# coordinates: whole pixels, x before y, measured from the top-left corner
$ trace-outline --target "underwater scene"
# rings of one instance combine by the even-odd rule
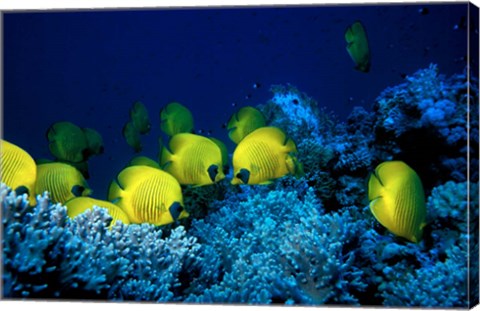
[[[468,2],[409,4],[210,7],[48,11],[3,11],[3,111],[0,161],[2,236],[2,299],[37,299],[194,304],[393,306],[470,308],[479,303],[478,195],[479,181],[479,79],[478,8]]]

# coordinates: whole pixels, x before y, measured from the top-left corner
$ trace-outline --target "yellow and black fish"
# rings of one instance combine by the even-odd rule
[[[346,29],[345,35],[345,39],[347,43],[347,50],[351,57],[355,63],[355,69],[364,72],[369,72],[371,64],[369,46],[367,37],[366,32],[361,22],[357,21]]]
[[[296,146],[292,139],[288,138],[283,131],[275,127],[262,127],[252,132],[242,139],[234,151],[232,160],[233,162],[234,176],[231,182],[233,184],[269,184],[274,179],[290,174],[297,176],[301,176],[304,172],[302,166],[294,155],[297,151]]]
[[[122,132],[125,139],[128,145],[132,147],[136,153],[140,152],[142,150],[142,146],[140,138],[140,133],[135,127],[131,121],[127,122],[123,128]]]
[[[130,115],[133,126],[138,130],[140,134],[145,134],[149,132],[151,128],[151,125],[149,117],[148,112],[144,104],[140,102],[135,102],[132,107],[130,111]]]
[[[104,146],[102,137],[96,130],[89,128],[82,128],[83,131],[87,141],[87,144],[88,156],[102,154],[104,151]]]
[[[129,162],[127,166],[131,166],[140,165],[149,166],[155,168],[160,169],[160,167],[159,163],[152,159],[148,157],[144,156],[136,156]]]
[[[38,165],[48,163],[56,163],[56,162],[60,163],[64,163],[72,166],[78,170],[84,177],[84,178],[89,179],[90,177],[89,173],[88,162],[86,161],[78,162],[78,163],[61,160],[58,159],[56,160],[47,159],[43,158],[39,158],[41,159],[36,159],[35,162]]]
[[[122,170],[119,174],[116,180],[112,181],[109,188],[108,199],[120,207],[128,216],[131,223],[148,223],[156,225],[165,225],[173,222],[178,219],[188,217],[188,213],[183,207],[183,198],[180,185],[174,177],[164,171],[147,166],[142,166],[138,165],[128,167]]]
[[[228,122],[227,126],[228,134],[230,138],[233,142],[237,144],[246,136],[250,133],[257,129],[266,125],[266,121],[264,115],[257,109],[253,107],[247,106],[241,108],[238,112],[234,113]]]
[[[79,215],[85,212],[86,210],[91,209],[95,206],[102,207],[107,209],[109,214],[112,218],[111,226],[113,226],[118,220],[125,224],[130,224],[130,221],[126,213],[118,206],[110,202],[96,199],[88,197],[75,197],[64,203],[67,208],[67,214],[70,218],[74,218]]]
[[[160,162],[162,169],[174,176],[182,185],[191,185],[200,186],[212,184],[224,179],[222,153],[217,144],[210,139],[199,135],[187,133],[181,133],[173,136],[169,143],[169,150],[163,146],[161,151]]]
[[[72,166],[64,163],[56,162],[37,165],[37,171],[36,194],[42,194],[46,191],[48,191],[50,195],[50,199],[55,203],[64,203],[70,199],[79,196],[87,196],[91,194],[91,190],[88,185],[88,184],[80,172]]]
[[[368,196],[370,203],[370,209],[377,220],[390,231],[396,235],[407,239],[416,243],[420,241],[426,221],[426,213],[425,196],[421,180],[414,170],[402,161],[390,161],[384,162],[377,166],[374,172],[370,175],[368,183]]]
[[[30,205],[36,205],[35,192],[35,185],[37,177],[37,167],[35,162],[31,156],[25,151],[19,147],[5,140],[1,139],[0,142],[0,180],[15,191],[17,195],[21,195],[27,193]]]
[[[49,147],[50,151],[57,159],[72,162],[81,162],[87,159],[88,153],[88,144],[84,133],[81,128],[70,122],[56,122],[47,131],[47,136],[49,143]]]
[[[169,136],[173,136],[179,133],[190,133],[193,131],[194,125],[193,117],[189,109],[177,102],[172,102],[167,105],[161,110],[160,114],[161,126],[161,130]]]

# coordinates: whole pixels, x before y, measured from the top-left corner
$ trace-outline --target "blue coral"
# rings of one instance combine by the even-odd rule
[[[215,258],[221,274],[210,280],[211,284],[205,283],[198,293],[189,297],[189,301],[204,302],[265,303],[280,302],[290,304],[357,303],[357,298],[351,295],[352,288],[360,292],[365,286],[361,279],[362,272],[353,265],[355,257],[354,253],[349,253],[346,246],[356,242],[358,233],[349,213],[324,214],[322,206],[314,194],[314,190],[310,188],[303,196],[295,191],[272,190],[264,195],[256,194],[240,202],[236,200],[217,202],[222,207],[204,219],[197,222],[192,227],[192,232],[202,243],[211,246],[211,256]]]
[[[46,195],[37,197],[38,204],[31,212],[24,197],[16,197],[13,191],[9,192],[7,188],[2,184],[1,188],[2,202],[3,239],[4,283],[9,285],[4,287],[4,296],[9,297],[42,297],[89,298],[108,290],[110,284],[119,275],[125,263],[121,258],[117,258],[103,241],[102,236],[108,231],[105,224],[112,219],[105,213],[89,219],[82,224],[86,226],[79,227],[76,222],[70,222],[67,216],[65,207],[58,205],[52,205]],[[97,259],[99,252],[103,254],[103,262]],[[86,243],[85,239],[90,239],[90,243]]]
[[[3,184],[0,188],[2,203],[3,241],[2,239],[4,271],[3,280],[4,285],[3,292],[4,297],[80,298],[126,300],[171,301],[182,296],[183,282],[188,282],[188,272],[194,271],[201,261],[196,255],[200,247],[194,237],[187,237],[184,229],[180,226],[172,230],[168,237],[162,237],[162,231],[152,225],[132,225],[128,226],[118,222],[109,230],[109,225],[112,219],[105,209],[96,207],[73,219],[69,219],[64,206],[51,204],[47,194],[37,197],[38,204],[31,211],[25,196],[18,197]]]
[[[271,89],[273,96],[268,102],[257,107],[265,116],[269,125],[278,127],[284,130],[297,144],[306,138],[313,137],[319,139],[319,143],[324,144],[332,138],[332,134],[336,133],[338,122],[333,114],[326,111],[325,108],[320,108],[316,101],[305,93],[303,93],[290,83],[286,85],[273,85]]]
[[[376,157],[393,158],[401,158],[408,161],[416,161],[425,171],[421,173],[425,176],[446,176],[439,183],[452,179],[456,181],[465,181],[467,177],[466,153],[471,152],[472,163],[478,163],[478,155],[473,151],[479,149],[467,150],[467,142],[472,146],[478,146],[478,104],[478,89],[474,83],[469,82],[469,77],[465,74],[454,75],[448,78],[440,74],[436,65],[431,65],[426,69],[422,69],[407,77],[405,83],[386,89],[376,100],[374,105],[375,115],[374,129],[375,137],[374,141]],[[478,181],[478,173],[473,170],[470,181]],[[438,185],[433,181],[428,180],[427,185],[432,186]]]

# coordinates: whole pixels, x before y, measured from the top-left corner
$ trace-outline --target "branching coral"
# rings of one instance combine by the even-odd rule
[[[4,284],[9,284],[4,287],[4,296],[9,297],[35,297],[92,298],[108,289],[109,285],[117,276],[121,276],[120,271],[125,268],[125,262],[121,258],[117,258],[103,241],[102,237],[108,230],[106,225],[112,220],[107,213],[97,216],[90,222],[84,222],[85,227],[80,227],[68,219],[65,207],[58,205],[51,205],[47,195],[37,197],[38,205],[31,210],[28,209],[28,203],[16,195],[2,184],[1,188],[2,204],[3,238]],[[102,253],[102,258],[98,258],[98,253]],[[85,242],[89,239],[90,243]]]
[[[193,237],[187,237],[182,226],[172,230],[169,237],[162,239],[162,231],[152,225],[125,225],[119,222],[109,229],[109,225],[112,219],[104,208],[95,207],[71,220],[67,217],[65,207],[58,205],[52,205],[46,195],[37,197],[38,205],[30,211],[25,197],[16,197],[15,193],[2,185],[0,189],[2,203],[4,283],[4,297],[21,297],[101,299],[126,299],[156,301],[171,301],[182,297],[182,291],[189,281],[188,272],[194,271],[201,262],[201,258],[196,257],[200,246]]]
[[[189,272],[194,270],[193,266],[197,264],[196,256],[200,247],[195,238],[187,236],[182,226],[172,230],[169,237],[162,239],[162,232],[151,225],[143,224],[134,226],[118,226],[116,245],[120,246],[123,253],[129,264],[126,276],[122,282],[118,282],[110,293],[108,298],[115,299],[145,301],[176,301],[182,297],[182,291],[186,284],[182,284],[184,274]]]
[[[320,204],[314,195],[314,191],[311,187],[301,200],[294,190],[288,192],[277,190],[271,191],[265,196],[257,194],[242,202],[226,201],[218,203],[223,205],[218,211],[195,223],[192,227],[193,234],[204,244],[210,245],[212,252],[209,256],[218,258],[221,273],[216,280],[210,280],[212,284],[189,297],[189,301],[199,301],[261,303],[277,302],[303,304],[334,303],[356,303],[357,299],[351,295],[353,288],[360,291],[364,286],[361,280],[361,271],[352,265],[355,255],[348,252],[346,245],[355,244],[358,234],[348,213],[324,215]]]
[[[300,92],[298,89],[291,85],[284,86],[282,85],[275,85],[270,89],[273,93],[273,98],[264,106],[259,107],[264,114],[271,125],[280,127],[288,131],[290,135],[298,135],[307,132],[318,132],[319,128],[318,120],[319,112],[316,102],[305,94]],[[297,139],[300,137],[294,137],[294,140]]]
[[[321,144],[327,143],[336,132],[338,122],[332,113],[328,113],[324,108],[320,109],[316,101],[306,94],[301,92],[294,86],[287,84],[286,86],[282,85],[274,85],[270,88],[274,96],[265,104],[257,107],[265,116],[269,125],[281,128],[298,144],[304,139],[312,137],[319,139]]]
[[[438,74],[438,68],[432,64],[429,68],[421,70],[406,78],[406,82],[397,86],[385,90],[375,101],[374,108],[376,114],[375,127],[375,145],[377,152],[381,150],[387,158],[400,158],[407,162],[415,162],[424,171],[420,175],[446,177],[439,181],[444,182],[452,178],[458,181],[466,181],[467,175],[465,162],[467,151],[466,146],[469,138],[472,146],[478,146],[478,104],[478,89],[474,83],[470,83],[466,74],[455,75],[447,79],[442,75]],[[478,154],[470,150],[472,161],[478,164]],[[478,181],[478,175],[476,171],[472,176],[472,181]],[[468,127],[472,129],[470,138],[466,135]],[[438,184],[428,179],[427,184],[434,186]],[[467,125],[467,117],[470,113],[470,124]],[[458,169],[452,170],[452,166]]]

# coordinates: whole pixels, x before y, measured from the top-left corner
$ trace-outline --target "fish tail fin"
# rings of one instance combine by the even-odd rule
[[[117,179],[114,179],[110,184],[108,192],[108,200],[113,203],[115,204],[120,200],[123,195],[124,189],[122,189]]]
[[[303,168],[303,164],[299,162],[297,158],[296,157],[292,155],[288,155],[286,160],[287,168],[290,174],[294,175],[296,178],[300,178],[304,176],[305,174]]]
[[[161,168],[163,169],[167,166],[172,162],[172,157],[173,155],[163,143],[160,138],[159,143],[160,141],[159,156],[159,163]]]
[[[286,142],[284,144],[288,151],[288,152],[292,152],[296,153],[297,152],[297,148],[295,143],[291,138],[287,138]]]

